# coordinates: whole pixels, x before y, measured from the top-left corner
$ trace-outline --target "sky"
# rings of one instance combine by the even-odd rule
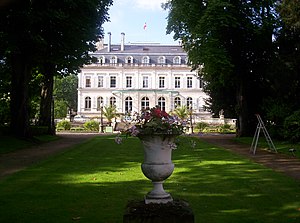
[[[110,19],[110,22],[107,22],[103,25],[105,36],[104,40],[106,44],[108,41],[108,37],[107,33],[111,31],[112,44],[120,44],[121,38],[121,33],[124,32],[125,34],[125,43],[147,43],[174,44],[178,45],[178,41],[173,41],[173,34],[166,35],[167,18],[168,12],[161,8],[161,3],[165,2],[165,0],[114,0],[113,4],[108,11]],[[144,29],[145,22],[147,27]]]

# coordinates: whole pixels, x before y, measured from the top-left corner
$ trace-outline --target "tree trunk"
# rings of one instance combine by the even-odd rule
[[[237,87],[237,105],[238,109],[237,112],[238,116],[237,125],[237,136],[240,137],[245,136],[249,136],[250,132],[249,134],[248,115],[248,108],[247,101],[245,95],[243,84],[244,83],[240,83]]]
[[[48,128],[48,134],[54,135],[55,133],[54,119],[53,114],[53,86],[54,78],[53,80],[54,66],[52,65],[47,65],[46,67],[45,65],[45,70],[44,77],[42,85],[41,94],[40,110],[39,125],[42,126],[47,126]]]
[[[29,95],[29,83],[31,74],[31,70],[25,60],[26,56],[21,53],[12,53],[11,58],[12,75],[11,84],[11,104],[10,102],[11,108],[11,121],[10,125],[13,135],[18,137],[27,138],[31,137],[29,126],[29,105],[28,101]]]

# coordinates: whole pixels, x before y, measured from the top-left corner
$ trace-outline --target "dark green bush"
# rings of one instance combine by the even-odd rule
[[[86,130],[93,131],[99,131],[99,122],[98,122],[94,120],[89,120],[91,121],[88,121],[84,123],[84,127]]]
[[[284,126],[284,137],[288,140],[294,143],[300,142],[300,110],[296,111],[290,116],[285,119]]]
[[[198,129],[199,129],[200,132],[205,131],[203,130],[209,126],[209,124],[204,122],[200,122],[198,123],[197,123],[195,127]]]
[[[62,129],[63,128],[65,130],[70,130],[71,126],[71,123],[69,121],[65,120],[58,122],[56,126],[57,129]]]

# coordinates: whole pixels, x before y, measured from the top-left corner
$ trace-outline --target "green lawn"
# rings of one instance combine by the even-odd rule
[[[299,143],[295,144],[285,141],[272,140],[275,147],[278,153],[287,154],[285,155],[294,156],[300,158],[300,145]],[[268,150],[270,149],[268,144],[264,136],[260,136],[257,147]],[[251,137],[242,137],[238,138],[235,138],[235,141],[250,145],[251,146],[253,138]],[[295,151],[293,153],[289,150],[291,149],[295,149]]]
[[[55,140],[59,138],[58,136],[46,135],[42,135],[40,136],[36,136],[33,138],[29,140],[24,140],[20,139],[10,136],[0,136],[0,154],[2,154],[12,152],[16,150],[27,148],[31,146],[34,146],[40,143],[43,143]]]
[[[122,222],[122,216],[126,205],[129,200],[140,199],[152,188],[150,181],[144,177],[140,169],[140,164],[143,159],[143,152],[139,140],[135,138],[129,138],[120,145],[114,144],[114,137],[108,136],[98,136],[64,153],[9,177],[0,182],[0,222],[17,223],[63,223],[67,222],[106,223],[113,223]],[[220,148],[201,142],[197,140],[196,148],[191,148],[187,143],[183,143],[178,149],[173,152],[173,161],[175,165],[175,170],[172,176],[165,182],[165,189],[175,198],[187,200],[190,204],[195,214],[196,222],[219,223],[245,223],[249,222],[276,223],[300,222],[300,182],[280,174]]]

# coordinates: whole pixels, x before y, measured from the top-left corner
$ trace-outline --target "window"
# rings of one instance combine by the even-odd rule
[[[98,63],[103,64],[105,64],[105,57],[104,56],[100,56],[98,59]]]
[[[192,77],[187,77],[187,88],[192,88]]]
[[[143,58],[142,56],[142,64],[149,64],[150,62],[150,60],[148,56],[144,56]]]
[[[132,102],[133,104],[132,99],[131,97],[126,97],[125,100],[125,112],[131,112],[132,110],[132,104],[133,106]]]
[[[116,98],[115,97],[111,97],[110,100],[110,106],[116,106]]]
[[[149,86],[148,76],[143,76],[143,88],[148,88]]]
[[[181,57],[179,56],[177,56],[173,58],[173,64],[181,64]]]
[[[85,87],[89,88],[90,86],[91,88],[91,77],[89,76],[88,75],[85,79]]]
[[[165,103],[166,105],[165,98],[164,97],[160,97],[158,100],[158,105],[161,109],[161,110],[165,111]]]
[[[97,98],[97,111],[100,111],[102,106],[103,106],[103,96],[102,98],[101,96]]]
[[[180,88],[180,77],[175,77],[175,88]]]
[[[91,108],[91,98],[90,97],[86,97],[85,100],[85,110],[90,110]]]
[[[188,109],[192,109],[193,105],[192,107],[193,99],[190,97],[188,97],[186,103]]]
[[[127,58],[126,56],[125,63],[128,64],[132,64],[133,62],[133,57],[132,56],[128,56]]]
[[[200,77],[199,79],[199,88],[203,88],[204,86],[204,82]]]
[[[179,97],[175,97],[174,100],[174,104],[175,106],[174,107],[176,108],[181,106],[181,99]]]
[[[164,88],[165,86],[165,77],[159,77],[159,88]]]
[[[116,76],[111,76],[110,79],[110,86],[111,88],[115,88],[116,86]]]
[[[132,77],[130,76],[126,76],[126,88],[131,88],[132,86]]]
[[[141,109],[145,109],[149,108],[149,98],[147,97],[143,97],[141,100]]]
[[[161,64],[165,64],[165,57],[164,56],[160,56],[159,58],[158,56],[158,63]]]
[[[117,64],[117,57],[116,56],[112,56],[110,60],[110,63],[113,64]]]
[[[98,76],[98,87],[100,88],[104,87],[103,83],[104,81],[103,80],[103,76]]]

